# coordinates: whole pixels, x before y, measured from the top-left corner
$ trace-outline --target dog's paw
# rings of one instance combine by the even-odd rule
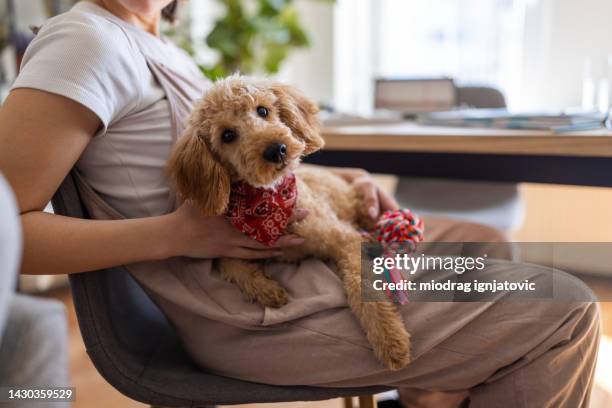
[[[398,370],[403,368],[409,364],[411,360],[410,342],[409,341],[404,344],[399,344],[390,350],[386,363],[388,367],[392,370]]]
[[[254,295],[253,301],[257,303],[262,307],[279,308],[287,304],[289,299],[286,291],[281,285],[274,281],[270,280],[265,286],[258,287],[257,291]]]
[[[403,368],[411,362],[411,343],[409,334],[405,332],[402,333],[393,333],[392,335],[386,336],[384,341],[380,346],[375,349],[375,353],[380,360],[392,370],[398,370]]]

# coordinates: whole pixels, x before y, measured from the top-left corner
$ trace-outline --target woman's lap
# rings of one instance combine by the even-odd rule
[[[215,350],[200,363],[220,374],[259,382],[286,385],[358,386],[387,385],[449,391],[469,388],[484,381],[497,370],[510,365],[544,342],[573,314],[595,313],[588,301],[590,293],[584,286],[565,274],[555,273],[557,285],[578,298],[572,301],[534,300],[517,299],[514,293],[498,292],[498,302],[409,302],[400,309],[412,338],[414,361],[403,370],[392,372],[386,369],[374,357],[361,328],[349,309],[345,307],[338,307],[310,316],[257,331],[236,328],[221,324],[209,328],[215,335],[215,344],[203,345],[204,349]],[[516,276],[528,273],[535,281],[549,283],[549,271],[541,268],[502,261],[492,266],[499,279],[515,280]]]
[[[567,340],[562,336],[571,335],[571,326],[564,335],[558,330],[572,318],[587,325],[591,331],[596,330],[597,308],[590,303],[591,293],[583,284],[563,273],[554,272],[556,289],[570,296],[564,301],[519,299],[516,293],[500,292],[496,295],[498,302],[410,302],[400,309],[412,338],[414,361],[404,369],[393,372],[386,369],[374,357],[358,323],[347,307],[338,305],[311,315],[254,330],[234,327],[221,323],[210,322],[207,332],[216,334],[206,340],[194,357],[208,369],[224,375],[259,382],[286,385],[357,386],[388,385],[446,391],[463,390],[485,382],[498,370],[507,370],[532,352],[534,358],[547,351],[545,345],[555,346],[551,342]],[[504,238],[494,230],[475,225],[429,220],[431,239],[442,241],[479,241],[500,242]],[[548,269],[504,261],[493,261],[487,271],[500,280],[518,281],[527,276],[540,284],[551,284],[551,273]],[[511,257],[510,247],[495,245],[500,257]]]

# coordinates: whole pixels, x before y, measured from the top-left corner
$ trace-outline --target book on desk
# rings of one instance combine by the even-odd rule
[[[512,112],[505,109],[462,109],[449,111],[425,113],[418,115],[417,122],[422,125],[435,126],[462,127],[494,128],[499,129],[517,129],[550,130],[557,133],[601,128],[605,115],[600,113],[586,112],[569,113],[565,112]]]

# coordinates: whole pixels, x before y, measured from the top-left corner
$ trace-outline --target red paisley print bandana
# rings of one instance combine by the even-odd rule
[[[229,221],[240,231],[250,237],[262,243],[270,246],[274,245],[283,233],[293,212],[297,199],[296,177],[292,174],[284,178],[281,183],[274,188],[257,188],[242,182],[232,184],[228,208],[225,214]]]

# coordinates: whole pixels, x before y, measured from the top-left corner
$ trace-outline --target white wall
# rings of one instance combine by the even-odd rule
[[[301,89],[309,96],[318,102],[330,104],[333,100],[334,52],[333,48],[334,44],[333,37],[334,9],[331,3],[309,0],[301,0],[297,3],[303,25],[307,29],[312,43],[310,48],[296,51],[287,61],[278,77],[295,85]]]
[[[522,73],[522,84],[519,95],[515,102],[522,108],[561,108],[581,105],[582,97],[582,84],[585,58],[591,58],[596,78],[605,74],[604,66],[607,62],[608,55],[612,55],[612,0],[533,0],[528,2]]]

